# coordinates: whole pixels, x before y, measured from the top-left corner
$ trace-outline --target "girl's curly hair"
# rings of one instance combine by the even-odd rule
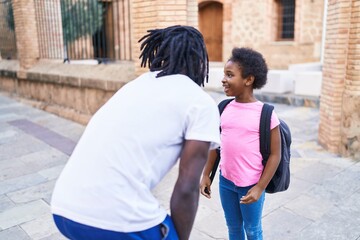
[[[268,68],[265,60],[262,55],[258,52],[249,48],[233,48],[232,55],[228,60],[231,61],[238,64],[238,65],[241,70],[242,74],[242,78],[246,78],[251,75],[255,77],[254,78],[253,89],[259,89],[263,87],[267,82],[267,78]]]

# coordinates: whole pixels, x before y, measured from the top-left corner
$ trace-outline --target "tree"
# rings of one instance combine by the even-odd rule
[[[6,14],[6,21],[8,28],[12,31],[16,30],[15,29],[14,19],[13,10],[12,4],[10,0],[5,2]]]
[[[61,11],[64,43],[72,42],[83,36],[89,35],[91,36],[101,28],[103,23],[103,9],[102,4],[95,0],[78,0],[74,2],[73,0],[61,0]]]
[[[102,27],[103,21],[103,9],[102,4],[95,0],[60,0],[61,6],[61,11],[62,23],[64,42],[72,42],[79,38],[83,36],[89,35],[91,36],[95,33]],[[6,10],[6,21],[9,29],[13,31],[15,28],[12,2],[9,0],[5,2]]]

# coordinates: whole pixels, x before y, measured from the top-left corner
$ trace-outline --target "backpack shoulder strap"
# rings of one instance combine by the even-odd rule
[[[221,115],[225,108],[230,102],[234,100],[234,98],[229,98],[231,99],[225,99],[221,101],[218,105],[218,107],[220,115]]]
[[[270,131],[271,117],[274,106],[264,103],[261,114],[260,121],[259,134],[260,132],[260,151],[263,158],[262,162],[265,167],[267,161],[270,154],[270,145],[271,141],[270,136]]]

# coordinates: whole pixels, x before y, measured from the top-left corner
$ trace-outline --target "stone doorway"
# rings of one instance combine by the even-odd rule
[[[199,4],[199,31],[203,34],[207,49],[210,61],[222,62],[222,52],[223,46],[222,42],[223,36],[223,4],[216,2],[204,2]]]

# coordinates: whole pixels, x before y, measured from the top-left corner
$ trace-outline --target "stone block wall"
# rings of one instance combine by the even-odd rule
[[[296,1],[295,14],[295,36],[293,41],[276,41],[276,30],[275,0],[249,1],[237,1],[223,0],[224,8],[223,59],[226,60],[229,56],[233,47],[251,47],[261,52],[267,60],[269,66],[273,69],[286,69],[290,64],[320,61],[321,55],[321,48],[324,8],[324,0],[304,0]]]
[[[92,115],[119,89],[131,79],[135,79],[133,62],[124,63],[120,65],[93,65],[89,66],[83,65],[72,65],[45,61],[41,61],[34,65],[25,72],[19,74],[19,65],[17,61],[2,61],[0,64],[0,91],[5,91],[39,108],[63,117],[86,125]]]

